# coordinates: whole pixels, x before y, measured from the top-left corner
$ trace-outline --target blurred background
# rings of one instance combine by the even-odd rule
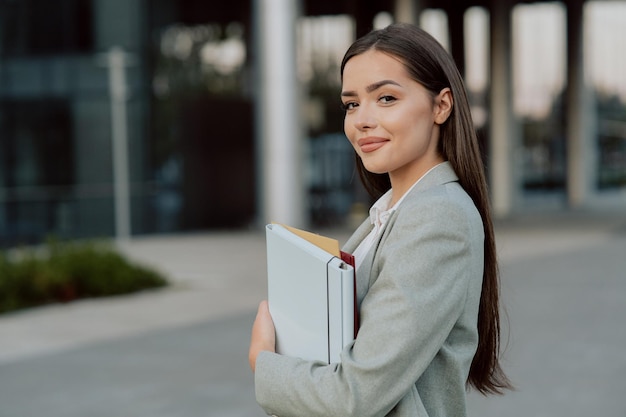
[[[534,208],[564,209],[626,205],[626,1],[571,0],[562,2],[469,0],[465,1],[392,0],[376,1],[270,1],[235,0],[218,4],[199,0],[0,0],[0,246],[39,242],[50,234],[63,238],[142,235],[202,230],[257,227],[270,220],[311,227],[343,225],[370,203],[352,170],[352,151],[343,135],[338,66],[343,53],[355,37],[395,21],[415,22],[433,34],[453,55],[466,80],[485,157],[496,216],[504,218]]]
[[[15,259],[13,248],[40,244],[51,236],[61,239],[117,238],[115,247],[132,260],[163,273],[168,285],[158,290],[50,304],[0,315],[0,416],[98,417],[261,416],[246,355],[257,302],[266,297],[265,244],[262,225],[272,220],[323,232],[344,242],[371,202],[354,175],[353,152],[343,134],[338,67],[345,50],[356,37],[395,21],[414,22],[429,31],[450,51],[465,78],[487,170],[494,212],[502,285],[503,366],[517,388],[503,397],[489,398],[469,393],[468,416],[626,416],[625,293],[626,239],[626,1],[387,0],[0,0],[0,250],[0,290],[0,294],[10,293],[8,259]],[[35,271],[27,261],[24,281],[38,289],[48,279],[58,285],[57,269]],[[107,284],[113,281],[108,270],[89,257],[80,259]]]

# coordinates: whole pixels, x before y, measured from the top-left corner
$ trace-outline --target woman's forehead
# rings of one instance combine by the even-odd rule
[[[348,84],[357,84],[373,82],[377,82],[384,79],[389,79],[393,80],[410,78],[409,74],[403,61],[399,58],[389,54],[375,50],[369,50],[361,54],[355,56],[348,60],[344,68],[343,76],[342,80],[344,87]]]

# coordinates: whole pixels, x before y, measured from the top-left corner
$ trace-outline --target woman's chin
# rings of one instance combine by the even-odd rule
[[[364,164],[364,168],[369,172],[375,174],[384,174],[388,173],[388,170],[383,167],[377,166],[369,166]]]

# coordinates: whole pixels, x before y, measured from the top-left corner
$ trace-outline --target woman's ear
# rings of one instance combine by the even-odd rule
[[[446,122],[452,111],[453,105],[453,97],[450,88],[443,88],[440,92],[435,98],[435,108],[434,106],[435,123],[440,125]]]

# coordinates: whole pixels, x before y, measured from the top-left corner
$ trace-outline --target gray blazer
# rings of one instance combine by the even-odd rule
[[[257,401],[268,414],[284,417],[374,416],[429,417],[438,416],[461,417],[466,415],[465,405],[466,385],[469,368],[478,343],[477,318],[482,283],[484,236],[481,218],[471,199],[459,184],[451,165],[446,162],[431,170],[411,191],[390,218],[379,240],[364,258],[357,274],[357,298],[360,314],[360,327],[356,340],[342,351],[340,363],[330,365],[288,357],[268,352],[261,352],[256,361],[255,384]],[[343,249],[351,253],[373,227],[367,219],[356,231]]]

